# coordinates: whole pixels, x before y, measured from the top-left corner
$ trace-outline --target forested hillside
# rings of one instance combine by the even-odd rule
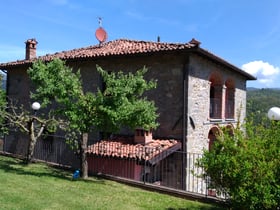
[[[247,91],[247,116],[253,116],[256,124],[261,118],[266,117],[268,110],[272,107],[280,107],[280,89],[271,89],[265,88],[267,89],[262,89],[248,88]]]

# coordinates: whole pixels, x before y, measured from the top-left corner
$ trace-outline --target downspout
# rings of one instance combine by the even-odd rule
[[[186,126],[188,122],[188,118],[185,116],[187,115],[186,111],[186,107],[188,103],[187,100],[189,99],[186,97],[186,93],[188,93],[188,85],[189,67],[189,56],[188,54],[182,70],[183,76],[183,108],[182,112],[183,116],[182,117],[183,121],[182,126],[182,153],[183,151],[182,160],[182,190],[186,190],[186,169],[187,149],[187,139],[186,137],[187,133]]]

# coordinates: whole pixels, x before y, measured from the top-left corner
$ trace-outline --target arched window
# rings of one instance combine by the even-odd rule
[[[225,128],[225,132],[227,132],[230,136],[234,136],[234,126],[232,124],[228,124]]]
[[[209,144],[209,149],[210,151],[214,143],[217,138],[217,136],[221,134],[221,132],[219,128],[215,126],[216,127],[212,127],[209,132],[208,134]]]
[[[221,119],[222,117],[222,105],[223,85],[222,78],[220,74],[216,72],[215,72],[211,74],[209,80],[211,84],[210,89],[210,108],[209,112],[210,118],[217,119]]]
[[[233,79],[227,79],[225,83],[226,88],[225,103],[225,118],[228,119],[232,119],[234,118],[234,114],[235,106],[234,107],[235,101],[235,84]]]
[[[218,136],[223,135],[225,133],[226,133],[231,136],[234,136],[234,128],[232,124],[229,124],[225,126],[224,129],[221,130],[219,127],[215,126],[211,128],[208,134],[209,146],[209,150],[211,149]]]

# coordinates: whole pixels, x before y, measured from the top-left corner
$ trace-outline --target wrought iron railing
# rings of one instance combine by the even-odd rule
[[[234,100],[227,100],[225,106],[225,118],[228,119],[234,119]]]
[[[209,189],[207,181],[198,176],[204,170],[196,165],[197,160],[202,157],[202,154],[188,153],[183,152],[176,149],[177,150],[171,150],[163,151],[155,155],[147,154],[147,158],[143,157],[139,158],[135,157],[134,158],[111,156],[92,155],[88,154],[88,166],[90,175],[95,175],[99,174],[120,177],[155,186],[162,186],[172,189],[181,190],[203,196],[217,196],[215,190]],[[78,157],[69,147],[65,142],[65,139],[56,137],[55,139],[41,139],[37,142],[34,153],[34,158],[45,161],[71,167],[76,170],[79,165],[79,161]],[[14,154],[25,155],[26,148],[16,149],[19,145],[16,146],[12,145],[4,139],[3,151],[9,152]],[[150,153],[154,150],[147,150],[146,153]],[[148,157],[154,157],[151,159]]]
[[[221,100],[217,98],[210,98],[210,108],[209,112],[210,118],[217,119],[221,119],[222,111]]]

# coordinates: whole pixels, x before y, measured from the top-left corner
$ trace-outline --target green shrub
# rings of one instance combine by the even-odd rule
[[[263,121],[257,127],[248,121],[242,129],[236,129],[233,136],[226,131],[220,136],[216,136],[218,137],[210,151],[204,151],[204,156],[198,161],[198,165],[206,169],[202,176],[206,179],[209,176],[211,180],[210,187],[229,195],[231,206],[235,209],[275,209],[280,208],[280,122],[271,122]]]

